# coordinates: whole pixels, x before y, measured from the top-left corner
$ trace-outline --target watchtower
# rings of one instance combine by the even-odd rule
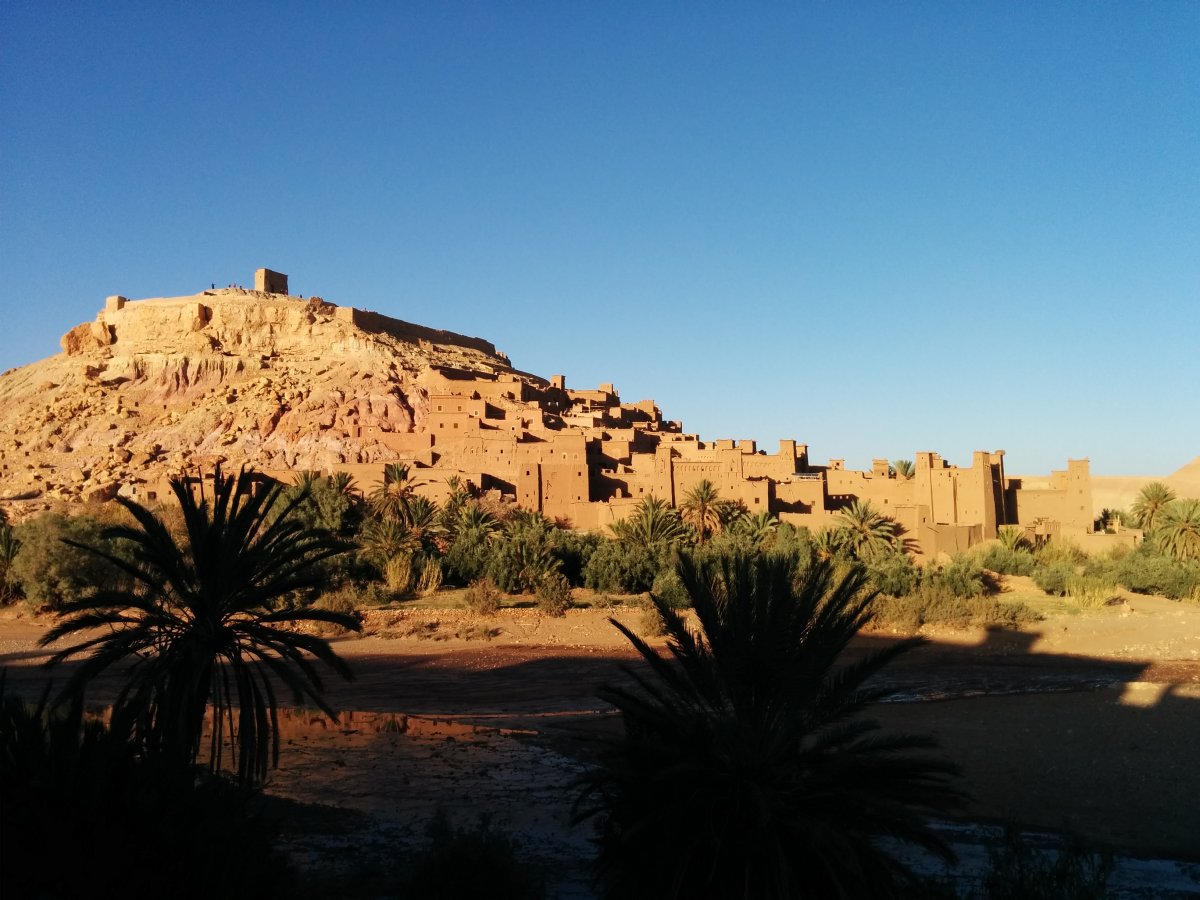
[[[255,290],[261,292],[288,295],[288,275],[264,268],[260,268],[255,271]]]

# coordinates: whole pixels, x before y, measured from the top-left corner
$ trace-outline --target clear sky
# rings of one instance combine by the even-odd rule
[[[972,450],[1005,448],[1010,473],[1042,473],[1085,455],[1099,474],[1167,474],[1200,453],[1200,3],[302,3],[1,2],[0,17],[0,370],[53,354],[65,330],[94,316],[111,292],[136,298],[194,293],[214,282],[249,284],[260,265],[289,273],[293,291],[491,339],[522,369],[584,387],[613,380],[626,401],[648,397],[703,437],[798,438],[818,461],[841,456],[854,468],[928,449],[965,464]]]

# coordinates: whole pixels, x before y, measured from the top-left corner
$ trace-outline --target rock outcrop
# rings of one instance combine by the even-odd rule
[[[444,367],[490,379],[501,373],[545,384],[532,376],[513,372],[507,358],[486,341],[432,329],[314,299],[308,300],[229,288],[186,297],[130,301],[113,297],[95,321],[74,327],[61,338],[63,353],[0,375],[0,502],[22,516],[58,500],[105,499],[124,484],[157,480],[181,470],[225,460],[266,470],[290,468],[330,469],[344,463],[370,463],[397,457],[376,435],[420,430],[427,410],[429,373]]]

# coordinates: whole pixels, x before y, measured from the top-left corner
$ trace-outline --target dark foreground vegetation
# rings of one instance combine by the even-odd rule
[[[1200,584],[1200,510],[1149,489],[1132,513],[1148,532],[1139,548],[1090,559],[1065,544],[1032,545],[1014,529],[984,551],[917,567],[896,524],[862,503],[847,507],[840,528],[815,535],[722,501],[709,484],[698,485],[678,511],[651,497],[609,537],[573,532],[541,516],[483,501],[457,485],[441,507],[415,495],[407,468],[396,464],[367,499],[345,477],[307,477],[291,488],[255,486],[247,476],[217,476],[207,499],[184,481],[175,482],[176,506],[152,511],[129,501],[95,516],[44,516],[18,526],[0,525],[0,593],[60,617],[44,642],[79,634],[80,642],[56,653],[52,661],[80,660],[68,680],[37,702],[5,696],[0,717],[0,768],[5,856],[0,881],[5,896],[306,896],[272,846],[275,826],[258,789],[279,754],[277,712],[281,701],[314,706],[333,716],[323,698],[323,673],[352,674],[315,628],[355,629],[361,602],[432,594],[444,585],[468,586],[467,602],[482,615],[494,612],[504,594],[525,593],[550,616],[569,608],[572,588],[651,595],[647,629],[668,636],[666,657],[618,624],[650,669],[602,692],[624,718],[624,731],[582,788],[579,815],[598,829],[598,885],[612,897],[863,897],[950,896],[949,887],[918,878],[891,855],[882,837],[948,856],[928,819],[957,809],[967,791],[927,738],[880,733],[864,715],[875,698],[870,677],[914,645],[905,641],[848,663],[842,651],[861,628],[1020,623],[1038,615],[1027,606],[996,598],[996,574],[1028,575],[1047,592],[1098,605],[1117,587],[1195,600]],[[486,821],[464,829],[439,819],[431,825],[428,847],[402,864],[385,893],[415,897],[535,897],[545,893],[539,875],[519,863],[517,843]],[[1043,857],[1014,841],[998,852],[980,896],[1100,896],[1108,871],[1101,858],[1082,853]],[[119,671],[123,685],[106,721],[84,714],[89,682],[107,670]],[[692,607],[700,629],[691,632],[677,610]],[[1030,893],[1049,883],[1055,894]]]

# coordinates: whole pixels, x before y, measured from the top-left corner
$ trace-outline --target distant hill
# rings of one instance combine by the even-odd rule
[[[1098,515],[1101,509],[1127,509],[1133,504],[1142,488],[1148,483],[1160,481],[1175,491],[1177,496],[1200,498],[1200,456],[1197,457],[1171,474],[1164,476],[1092,476],[1093,507]]]

